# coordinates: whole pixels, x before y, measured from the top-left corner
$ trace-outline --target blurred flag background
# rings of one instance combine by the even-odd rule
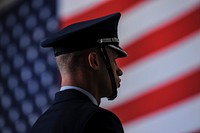
[[[116,0],[15,0],[2,0],[0,3],[0,133],[26,133],[41,113],[47,109],[54,99],[54,95],[59,89],[60,78],[56,66],[53,53],[50,49],[42,49],[39,44],[40,40],[52,33],[72,23],[98,17],[118,11],[122,13],[119,25],[119,31],[120,45],[126,50],[129,55],[127,58],[117,60],[124,73],[122,80],[122,84],[119,90],[119,96],[113,101],[102,100],[101,106],[106,108],[117,114],[122,122],[126,133],[200,133],[200,0]]]

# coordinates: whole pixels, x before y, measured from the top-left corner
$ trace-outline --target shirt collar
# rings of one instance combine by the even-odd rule
[[[63,86],[60,88],[60,92],[61,91],[72,89],[79,91],[84,94],[96,105],[98,105],[96,100],[94,96],[92,94],[85,90],[75,86]]]

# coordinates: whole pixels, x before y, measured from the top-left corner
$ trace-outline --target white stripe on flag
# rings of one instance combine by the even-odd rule
[[[58,3],[58,14],[59,18],[69,18],[81,13],[88,9],[93,8],[97,5],[101,4],[107,1],[103,1],[87,0],[59,0]]]

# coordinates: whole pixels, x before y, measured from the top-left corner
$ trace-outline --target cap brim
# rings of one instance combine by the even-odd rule
[[[113,45],[109,45],[107,46],[115,50],[119,53],[118,57],[127,57],[128,54],[121,48],[118,46]]]

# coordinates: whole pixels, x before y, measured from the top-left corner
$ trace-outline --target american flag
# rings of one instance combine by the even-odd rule
[[[26,133],[35,121],[47,108],[53,101],[55,92],[59,90],[59,77],[52,51],[43,49],[39,45],[39,41],[49,34],[72,23],[102,16],[116,12],[121,12],[122,16],[119,25],[119,33],[120,45],[128,52],[128,57],[117,61],[124,73],[122,77],[122,84],[118,91],[118,97],[113,101],[102,100],[101,106],[110,110],[116,114],[121,120],[126,133],[200,133],[200,0],[104,0],[100,1],[96,0],[22,0],[2,16],[0,16],[0,132],[5,133]]]

